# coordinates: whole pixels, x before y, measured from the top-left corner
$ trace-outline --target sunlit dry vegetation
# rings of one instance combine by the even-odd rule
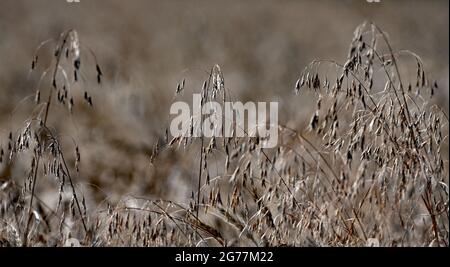
[[[342,61],[313,55],[316,59],[307,64],[285,91],[297,102],[307,98],[314,99],[313,108],[299,109],[298,114],[280,106],[279,139],[276,148],[262,148],[263,139],[256,137],[173,137],[168,130],[169,112],[152,114],[160,118],[157,129],[149,140],[139,140],[139,128],[119,114],[125,111],[104,91],[108,68],[102,65],[101,52],[91,46],[76,29],[69,29],[37,45],[29,65],[24,65],[34,89],[32,94],[15,104],[0,132],[0,246],[448,246],[449,220],[448,113],[435,99],[443,87],[428,71],[421,56],[412,51],[393,46],[392,37],[375,23],[365,21],[355,29],[346,51],[340,51],[346,58]],[[204,81],[190,79],[190,72],[185,72],[171,92],[171,101],[186,100],[194,93],[201,93],[202,104],[213,100],[221,103],[241,100],[228,83],[227,72],[216,64],[199,71]],[[91,119],[74,119],[80,113],[101,120],[109,135],[78,134],[93,127]],[[59,131],[60,120],[71,121],[74,132]],[[205,119],[201,118],[190,118],[190,132]],[[286,122],[292,117],[303,120],[295,126]],[[122,131],[127,133],[130,142],[119,139]],[[115,148],[114,153],[104,149],[104,143]],[[116,194],[110,196],[107,188],[116,188]],[[103,163],[109,161],[114,167],[109,168]],[[104,168],[103,172],[91,171]]]

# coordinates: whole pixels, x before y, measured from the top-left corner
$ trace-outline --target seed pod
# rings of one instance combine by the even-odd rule
[[[298,96],[301,86],[301,81],[302,80],[298,79],[295,86],[295,92]]]
[[[81,61],[80,58],[76,58],[74,61],[74,66],[76,70],[79,70],[81,65]]]
[[[101,70],[99,65],[97,63],[96,65],[97,77],[97,81],[99,85],[101,82],[101,78],[103,75],[103,74]]]
[[[320,83],[321,85],[320,80],[318,74],[316,74],[313,81],[313,88],[316,89],[320,89]]]
[[[31,70],[34,70],[36,67],[38,58],[39,57],[35,56],[32,61],[31,66]]]
[[[72,112],[73,107],[74,103],[74,101],[72,97],[71,97],[69,101],[69,110]]]
[[[313,131],[314,130],[317,128],[319,120],[319,117],[318,112],[317,113],[316,111],[311,119],[310,123],[310,127]]]
[[[35,103],[38,104],[40,103],[40,90],[37,90],[35,96]]]

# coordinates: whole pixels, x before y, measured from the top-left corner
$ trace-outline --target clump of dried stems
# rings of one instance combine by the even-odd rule
[[[306,66],[295,86],[295,93],[300,94],[310,90],[317,95],[316,109],[312,114],[308,129],[293,129],[280,124],[280,138],[276,149],[262,149],[260,138],[216,138],[170,137],[168,133],[155,146],[150,163],[157,168],[162,154],[168,151],[198,151],[198,168],[190,170],[196,177],[189,203],[177,203],[173,201],[132,196],[125,197],[116,205],[89,214],[79,207],[75,187],[71,182],[73,197],[70,205],[73,214],[75,201],[82,223],[89,233],[81,245],[135,246],[448,246],[449,222],[448,191],[448,160],[444,155],[448,150],[448,116],[430,101],[438,87],[437,83],[430,80],[418,55],[406,50],[395,51],[390,45],[385,33],[373,23],[365,23],[357,27],[350,45],[346,62],[342,64],[332,60],[315,60]],[[40,159],[48,152],[52,161],[47,170],[60,179],[62,191],[65,178],[72,180],[57,140],[46,125],[46,114],[43,119],[34,119],[17,138],[10,136],[10,147],[3,155],[31,149],[34,156],[30,169],[30,176],[22,191],[11,181],[2,185],[2,217],[9,213],[12,218],[2,229],[2,242],[17,244],[28,242],[19,235],[27,223],[11,210],[25,210],[26,191],[34,187]],[[214,65],[200,90],[202,97],[201,106],[211,100],[224,103],[231,95],[219,66]],[[205,118],[190,117],[191,133],[202,126]],[[40,210],[31,208],[34,193],[31,189],[30,211],[24,213],[39,219]],[[176,96],[184,92],[186,84],[184,78],[176,88]],[[63,50],[65,42],[60,41],[59,52]],[[22,228],[15,226],[14,222],[22,222]],[[72,36],[74,32],[67,32],[64,36]],[[73,48],[69,42],[65,48]],[[59,72],[55,71],[53,82]],[[50,106],[50,97],[45,109]]]
[[[52,114],[52,105],[57,104],[65,106],[72,112],[75,103],[73,90],[81,81],[85,82],[81,71],[82,53],[85,49],[80,42],[78,34],[74,29],[62,32],[58,39],[50,39],[40,44],[36,50],[31,64],[30,75],[34,72],[42,72],[35,90],[35,105],[32,113],[20,129],[9,132],[7,149],[2,147],[0,161],[8,165],[6,168],[11,168],[15,161],[24,160],[25,156],[29,156],[29,171],[27,177],[20,186],[13,178],[2,183],[2,209],[3,225],[14,233],[14,239],[5,241],[11,245],[20,246],[26,246],[41,242],[45,244],[57,244],[57,235],[61,234],[60,240],[64,239],[62,228],[71,213],[72,220],[76,218],[76,212],[85,232],[87,229],[85,199],[77,194],[73,175],[66,159],[58,133],[48,125],[48,120]],[[58,200],[56,208],[50,207],[40,200],[36,193],[36,187],[40,176],[55,178],[58,184]],[[40,54],[44,53],[46,49],[50,49],[53,54],[49,64],[44,70],[39,70]],[[80,152],[76,143],[74,148],[75,156],[74,172],[79,174]],[[97,83],[101,82],[102,73],[98,64],[96,62],[94,69],[97,73]],[[93,106],[92,98],[86,90],[83,97],[88,105]],[[58,219],[60,231],[51,228],[51,219]],[[66,188],[70,188],[71,192],[69,202],[63,200]],[[45,102],[41,101],[41,91],[46,95]],[[95,56],[92,51],[86,48],[95,60]],[[49,239],[44,239],[44,233],[48,233]]]

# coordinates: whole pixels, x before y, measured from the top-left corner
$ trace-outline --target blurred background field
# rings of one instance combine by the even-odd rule
[[[434,101],[447,110],[449,99],[448,93],[449,23],[448,1],[401,1],[383,0],[379,3],[369,3],[363,0],[347,1],[213,1],[83,0],[79,3],[68,3],[64,0],[1,0],[0,5],[0,141],[5,146],[9,129],[18,129],[30,113],[32,98],[40,74],[30,73],[30,66],[35,48],[44,40],[57,37],[63,30],[73,28],[78,31],[81,42],[93,49],[105,75],[103,85],[86,82],[94,99],[94,109],[82,104],[76,106],[74,114],[68,117],[68,111],[62,107],[51,116],[49,123],[71,142],[71,138],[76,140],[82,154],[81,173],[76,179],[90,206],[94,207],[104,200],[113,203],[127,194],[169,199],[184,202],[194,189],[197,168],[192,168],[192,157],[176,152],[165,155],[157,167],[151,165],[149,159],[154,143],[163,136],[170,104],[178,82],[185,77],[187,92],[199,91],[209,69],[215,64],[219,64],[224,74],[227,88],[232,91],[235,99],[243,101],[280,101],[280,122],[297,129],[305,129],[313,111],[315,100],[307,94],[295,98],[293,92],[296,80],[307,63],[317,58],[345,61],[348,46],[356,26],[365,20],[375,22],[387,33],[395,50],[408,49],[420,55],[431,78],[441,85]],[[38,186],[39,195],[50,204],[56,201],[54,182],[43,180]],[[24,166],[18,161],[11,172],[0,168],[0,179],[17,178],[25,174]],[[85,75],[95,77],[95,68]]]

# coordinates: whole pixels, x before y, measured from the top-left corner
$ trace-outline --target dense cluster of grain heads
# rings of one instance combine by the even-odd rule
[[[30,75],[36,72],[41,72],[36,89],[34,111],[24,123],[22,128],[9,132],[7,149],[1,148],[0,157],[0,162],[5,164],[7,169],[11,169],[19,161],[29,166],[27,178],[23,180],[23,185],[19,186],[12,177],[2,185],[2,190],[19,190],[19,194],[11,202],[9,197],[2,198],[2,202],[5,208],[9,206],[16,215],[6,214],[3,223],[14,229],[14,232],[21,235],[11,245],[27,245],[36,243],[50,244],[56,242],[58,234],[62,238],[68,238],[63,234],[62,227],[66,220],[81,220],[84,230],[87,231],[86,220],[86,208],[84,196],[80,199],[77,193],[72,174],[61,145],[61,140],[56,130],[48,125],[48,120],[52,113],[52,104],[56,102],[65,106],[72,112],[74,105],[73,90],[82,90],[88,85],[86,81],[79,86],[80,78],[84,79],[82,68],[83,49],[77,32],[71,29],[62,33],[57,40],[51,39],[39,44],[32,61]],[[48,207],[36,194],[36,185],[39,177],[47,177],[54,178],[58,185],[58,199],[56,207]],[[48,49],[53,49],[52,57],[49,61],[49,65],[40,67],[39,55]],[[75,143],[75,172],[79,174],[80,153],[78,147]],[[92,50],[86,49],[95,61],[98,83],[100,83],[102,74]],[[92,106],[92,98],[85,89],[84,96],[86,103]],[[54,229],[50,220],[59,221],[59,228]],[[41,98],[41,91],[46,93],[46,101],[42,103]],[[66,189],[70,187],[70,192],[66,194]],[[43,239],[44,233],[47,237]],[[73,72],[73,76],[68,75]]]

